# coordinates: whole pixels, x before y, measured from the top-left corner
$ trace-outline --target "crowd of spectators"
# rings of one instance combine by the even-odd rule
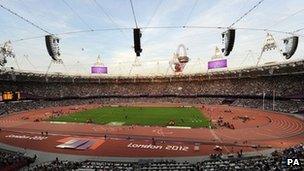
[[[24,97],[33,98],[31,97],[40,98],[57,98],[74,97],[111,96],[119,95],[122,96],[141,96],[145,95],[154,96],[170,95],[189,96],[203,95],[220,96],[263,96],[264,93],[266,97],[272,97],[275,92],[275,97],[299,97],[304,96],[304,80],[302,79],[303,75],[283,75],[281,76],[249,78],[239,78],[215,80],[187,81],[161,82],[136,82],[118,83],[114,82],[104,83],[89,83],[45,82],[22,82],[4,81],[0,83],[0,92],[9,90],[10,91],[20,91]]]
[[[0,170],[5,170],[10,171],[17,170],[23,167],[28,166],[36,160],[36,156],[32,158],[30,157],[28,157],[21,153],[18,153],[1,149],[0,150]]]
[[[276,151],[270,155],[266,156],[260,155],[258,156],[244,157],[241,155],[236,156],[232,158],[225,158],[220,155],[216,156],[204,161],[195,163],[191,163],[187,161],[182,162],[178,162],[173,160],[140,160],[137,162],[124,162],[102,161],[88,161],[78,162],[60,161],[56,160],[51,162],[40,164],[32,167],[29,169],[33,171],[40,170],[70,170],[74,169],[83,170],[139,170],[147,171],[154,170],[193,170],[220,171],[229,170],[250,171],[255,170],[259,171],[280,170],[304,170],[304,147],[302,143],[298,145],[281,151]],[[287,165],[287,158],[299,159],[299,165]]]
[[[127,98],[113,97],[105,97],[103,98],[69,99],[53,100],[28,100],[12,102],[4,103],[0,103],[0,116],[5,114],[17,112],[50,107],[54,107],[76,105],[94,104],[107,105],[117,104],[132,103],[153,103],[157,104],[162,103],[172,103],[195,104],[222,104],[225,98],[199,97],[189,97],[185,98],[181,97],[131,97]],[[276,100],[274,106],[272,100],[264,100],[264,110],[271,110],[288,113],[295,113],[304,108],[304,102],[300,101],[294,101],[290,100],[286,101],[280,100]],[[256,108],[263,109],[263,99],[244,99],[238,98],[230,105],[234,106]]]
[[[287,113],[296,113],[299,111],[303,111],[304,107],[304,102],[299,100],[278,100],[272,101],[274,100],[270,100],[264,99],[266,100],[260,99],[246,99],[238,98],[231,104],[232,106],[247,107],[261,109],[268,110],[272,110]]]
[[[6,91],[21,92],[21,100],[33,100],[29,102],[20,102],[0,103],[0,115],[7,113],[30,109],[34,109],[52,106],[58,106],[75,104],[96,103],[124,103],[135,102],[160,103],[164,102],[179,103],[208,104],[229,104],[235,106],[240,106],[265,109],[266,110],[272,110],[289,113],[294,113],[304,110],[304,82],[303,75],[299,74],[287,75],[267,76],[236,78],[197,80],[193,81],[189,80],[166,82],[116,82],[112,80],[107,83],[85,82],[87,83],[77,82],[57,82],[33,81],[0,81],[0,93]],[[276,103],[273,103],[273,95]]]
[[[63,161],[58,160],[58,158],[56,158],[56,160],[49,162],[44,163],[37,165],[34,166],[29,169],[29,170],[36,171],[52,171],[75,170],[81,167],[83,165],[79,162]]]
[[[213,98],[184,98],[186,99],[180,98],[167,97],[159,98],[148,98],[144,97],[132,98],[119,98],[115,97],[117,98],[101,98],[79,99],[67,99],[55,101],[44,100],[40,100],[36,101],[34,100],[20,101],[4,103],[0,103],[0,107],[3,111],[3,114],[6,114],[16,112],[25,111],[33,109],[37,109],[51,107],[67,106],[76,105],[94,104],[109,105],[115,104],[134,103],[165,103],[163,102],[172,103],[177,103],[200,104],[220,104],[222,99],[218,98],[217,99]]]

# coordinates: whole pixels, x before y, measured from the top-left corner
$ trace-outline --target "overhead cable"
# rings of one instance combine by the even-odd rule
[[[71,6],[64,0],[62,0],[65,5],[77,16],[84,25],[87,25],[85,26],[92,30],[92,26],[91,28],[88,23],[71,7],[73,6]]]
[[[301,9],[291,14],[276,22],[268,27],[266,28],[268,29],[277,25],[281,23],[289,18],[294,16],[304,11],[304,7],[303,9]]]
[[[199,0],[195,0],[195,1],[187,17],[184,25],[188,25],[187,24],[190,18],[191,17],[194,10],[197,5],[198,1]]]
[[[135,12],[132,0],[130,0],[130,3],[131,7],[134,20],[136,28],[138,28],[138,24],[136,18]]]
[[[6,7],[1,4],[0,3],[0,7],[4,9],[10,13],[16,16],[26,22],[37,28],[42,31],[48,34],[52,34],[50,32],[46,30],[34,23],[28,19],[24,17],[10,9]]]
[[[230,28],[240,21],[245,17],[256,8],[265,0],[261,0],[250,9],[240,17],[234,22],[228,27]]]
[[[156,7],[153,12],[151,16],[146,25],[148,27],[155,16],[157,12],[163,1],[164,0],[159,0],[156,6]]]

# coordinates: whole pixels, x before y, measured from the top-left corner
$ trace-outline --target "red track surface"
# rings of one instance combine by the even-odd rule
[[[223,147],[223,153],[232,153],[240,150],[247,151],[252,151],[256,150],[250,145],[270,146],[276,148],[283,148],[304,142],[304,122],[292,116],[283,114],[258,110],[226,106],[206,106],[201,109],[205,115],[215,121],[222,115],[224,121],[234,124],[235,129],[222,128],[212,129],[205,128],[187,129],[176,129],[160,127],[146,127],[136,126],[132,127],[126,126],[112,126],[88,124],[70,123],[65,124],[51,123],[46,121],[34,122],[37,119],[45,119],[52,115],[53,111],[61,110],[66,113],[75,112],[75,106],[71,107],[50,108],[24,112],[19,113],[0,118],[0,126],[3,130],[0,133],[0,142],[11,145],[25,148],[51,152],[72,154],[102,156],[146,157],[161,157],[190,156],[207,155],[215,152],[213,149],[215,145],[219,145]],[[93,149],[82,150],[62,149],[55,147],[62,143],[58,141],[66,138],[82,138],[93,139],[100,143]],[[25,135],[30,137],[37,136],[41,136],[42,131],[48,131],[49,134],[46,139],[40,140],[31,140],[23,137],[15,138],[11,135]],[[244,123],[238,119],[232,119],[236,116],[247,116],[253,119]],[[139,148],[137,144],[148,145],[152,143],[152,137],[156,140],[156,146],[144,146],[147,148]],[[79,106],[78,110],[97,107],[97,105],[86,105],[84,106]],[[200,142],[200,151],[194,151],[194,146],[195,142]],[[104,134],[108,134],[108,138],[104,141]],[[228,110],[232,112],[224,112]],[[128,136],[131,139],[127,140]]]

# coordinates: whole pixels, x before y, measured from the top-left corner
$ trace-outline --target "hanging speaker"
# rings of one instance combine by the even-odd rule
[[[136,56],[140,56],[140,54],[142,51],[141,47],[141,43],[140,40],[142,35],[140,30],[139,28],[135,28],[133,29],[134,43],[134,50],[136,54]]]
[[[283,56],[284,55],[286,59],[290,59],[293,56],[297,49],[298,43],[298,38],[299,40],[298,36],[293,36],[291,37],[290,37],[283,39],[283,42],[285,46],[285,51],[283,52]]]
[[[58,61],[59,59],[58,57],[60,56],[59,47],[59,38],[58,38],[53,35],[46,35],[45,38],[46,45],[48,53],[51,57],[53,60]]]
[[[226,56],[228,56],[232,50],[234,45],[235,39],[235,29],[230,29],[222,33],[222,45],[223,43],[222,53]]]

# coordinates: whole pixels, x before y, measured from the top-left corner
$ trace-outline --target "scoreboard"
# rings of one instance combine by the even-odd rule
[[[0,101],[16,101],[20,99],[20,92],[5,91],[3,91],[1,96]]]

